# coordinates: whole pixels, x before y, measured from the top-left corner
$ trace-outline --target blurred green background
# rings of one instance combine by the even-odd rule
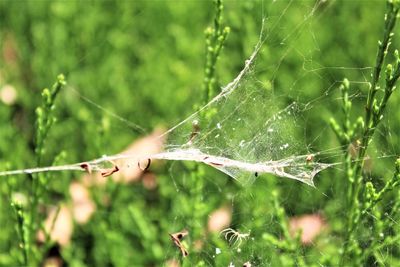
[[[56,102],[56,121],[46,141],[46,153],[42,165],[61,164],[74,163],[120,152],[134,140],[151,132],[158,127],[168,128],[174,125],[201,105],[206,50],[204,30],[213,24],[215,9],[212,1],[18,1],[0,0],[0,90],[16,93],[15,99],[0,101],[0,170],[34,167],[36,162],[34,152],[35,108],[41,104],[41,89],[51,86],[59,73],[64,73],[68,84],[60,93]],[[36,264],[46,265],[46,259],[54,256],[68,266],[158,266],[176,264],[184,266],[228,266],[232,261],[237,267],[248,261],[257,266],[338,264],[334,258],[342,246],[343,219],[346,215],[346,204],[342,200],[346,184],[340,165],[318,174],[315,189],[298,182],[264,175],[251,186],[243,187],[224,174],[198,164],[162,163],[152,167],[158,185],[150,189],[140,182],[124,185],[108,180],[105,186],[89,188],[97,209],[87,224],[75,223],[69,245],[61,245],[51,242],[37,254]],[[257,43],[264,15],[267,38],[257,62],[254,78],[273,89],[273,94],[287,104],[295,100],[311,104],[302,117],[302,137],[312,151],[322,151],[339,146],[328,124],[330,116],[340,119],[340,94],[337,88],[345,76],[352,82],[351,92],[355,114],[362,115],[371,69],[374,63],[378,40],[381,36],[385,6],[384,1],[224,1],[223,24],[231,28],[216,68],[218,85],[224,85],[235,77]],[[16,192],[30,197],[31,179],[24,175],[0,178],[0,266],[21,266],[24,261],[16,226],[16,217],[10,203]],[[396,91],[390,103],[387,118],[378,133],[370,153],[373,163],[370,179],[380,183],[392,173],[394,157],[378,160],[377,156],[398,154],[400,115],[397,108],[400,103],[399,95]],[[279,242],[287,238],[281,224],[287,224],[290,217],[321,213],[327,226],[311,246],[299,244],[294,237],[284,246]],[[80,174],[72,172],[50,173],[45,193],[36,212],[43,221],[49,208],[65,203],[72,206],[69,186],[72,181],[79,180]],[[232,227],[247,232],[251,230],[252,239],[243,242],[240,251],[226,242],[218,233],[211,233],[207,229],[211,213],[221,207],[228,207],[232,215]],[[184,260],[168,235],[183,229],[190,231],[185,244],[191,254]],[[79,93],[102,107],[144,128],[144,133],[118,120],[84,100]],[[399,263],[399,249],[387,252],[392,264]],[[395,36],[392,46],[399,47],[399,37]],[[221,248],[222,253],[216,255],[215,247]],[[339,156],[329,161],[341,161]]]

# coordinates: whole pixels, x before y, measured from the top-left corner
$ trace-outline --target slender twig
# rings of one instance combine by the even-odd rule
[[[351,184],[348,195],[350,204],[350,213],[347,220],[345,229],[347,229],[345,236],[345,243],[341,260],[342,265],[350,252],[350,246],[355,245],[354,233],[360,219],[361,214],[359,197],[361,188],[364,186],[362,171],[364,164],[363,160],[366,154],[366,151],[375,131],[383,116],[388,101],[394,89],[395,84],[398,80],[397,69],[391,75],[391,77],[386,79],[385,93],[378,105],[377,94],[379,90],[380,79],[384,61],[386,57],[398,15],[399,8],[397,3],[389,0],[387,3],[387,12],[385,19],[383,38],[379,43],[378,50],[370,84],[367,101],[365,109],[364,129],[361,137],[361,141],[358,150],[357,160],[348,167],[348,174]]]

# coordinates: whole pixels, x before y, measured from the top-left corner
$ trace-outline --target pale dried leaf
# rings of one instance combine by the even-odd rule
[[[149,190],[152,190],[156,188],[157,186],[157,178],[155,174],[150,172],[148,172],[144,174],[142,178],[142,183],[145,188]]]
[[[298,231],[301,231],[301,242],[306,245],[311,244],[315,238],[319,235],[322,230],[326,228],[326,223],[322,216],[318,214],[309,214],[296,217],[292,217],[289,222],[290,230],[292,236],[295,236]]]
[[[72,201],[72,208],[73,216],[76,222],[80,224],[84,224],[88,222],[90,218],[96,209],[96,205],[92,200],[89,193],[88,189],[82,184],[78,182],[71,182],[69,189]]]
[[[230,225],[232,217],[232,212],[230,208],[226,206],[224,206],[214,211],[209,215],[208,224],[208,231],[211,232],[218,233],[222,230],[226,228]]]
[[[46,219],[44,225],[46,231],[49,235],[51,240],[57,243],[61,246],[65,246],[69,244],[72,235],[73,229],[73,225],[71,211],[66,205],[62,205],[59,209],[55,208],[51,209],[51,210]],[[38,240],[42,242],[46,241],[45,240],[45,235],[43,231],[39,231],[37,235]]]
[[[0,89],[0,99],[4,104],[9,105],[13,105],[17,99],[17,92],[15,88],[11,85],[7,84]]]

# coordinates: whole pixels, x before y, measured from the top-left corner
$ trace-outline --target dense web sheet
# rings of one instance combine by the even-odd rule
[[[304,85],[301,81],[311,75],[321,79],[319,71],[331,69],[340,70],[369,71],[370,68],[327,67],[315,66],[315,62],[294,48],[297,39],[322,3],[318,2],[310,6],[304,18],[286,35],[272,38],[286,18],[285,15],[293,4],[293,0],[284,5],[279,15],[267,19],[270,24],[268,29],[263,29],[267,23],[263,21],[261,33],[252,53],[244,63],[242,69],[232,81],[220,88],[220,93],[197,111],[159,136],[160,140],[168,139],[162,153],[142,155],[123,154],[105,155],[97,159],[61,166],[42,167],[0,172],[0,176],[65,170],[98,171],[108,175],[123,169],[136,168],[144,169],[142,165],[150,165],[151,161],[158,159],[176,161],[192,161],[209,165],[225,173],[243,184],[251,183],[261,174],[266,173],[281,177],[294,179],[313,186],[313,179],[320,171],[337,164],[325,162],[319,154],[325,154],[329,151],[320,152],[310,151],[310,146],[304,139],[304,122],[301,117],[319,98],[303,103],[299,101],[285,102],[289,98],[274,94],[274,82],[284,61],[291,54],[298,54],[304,59],[303,69],[298,79],[294,79],[291,87],[287,88],[288,93]],[[271,46],[282,46],[282,54],[272,56],[279,59],[269,72],[268,82],[257,80],[257,60],[265,47]],[[132,128],[144,132],[143,128],[109,111],[72,88],[85,101]],[[322,97],[326,97],[339,81],[332,82]],[[340,148],[334,148],[330,152],[338,154]],[[314,33],[310,32],[311,38],[315,38]],[[113,166],[117,160],[119,165]]]
[[[139,167],[144,160],[148,160],[148,164],[155,159],[182,161],[192,161],[207,164],[246,184],[262,173],[266,173],[297,180],[313,186],[313,176],[332,165],[315,161],[313,154],[295,154],[305,147],[296,140],[296,115],[302,108],[300,104],[294,102],[281,109],[277,109],[279,106],[268,88],[263,87],[252,75],[252,70],[259,52],[264,42],[262,35],[251,56],[245,61],[244,68],[232,81],[222,88],[220,93],[199,110],[160,136],[170,136],[164,152],[156,154],[151,154],[139,158],[135,155],[123,154],[102,157],[95,160],[69,165],[1,172],[0,175],[7,175],[48,171],[75,170],[105,171],[104,163],[125,159],[123,165],[117,165],[111,174],[125,168]]]
[[[266,34],[263,28],[258,42],[249,58],[245,60],[243,68],[231,82],[221,88],[221,92],[200,109],[161,135],[159,139],[168,137],[164,152],[142,156],[128,154],[106,155],[94,160],[67,165],[46,167],[0,172],[0,176],[8,175],[67,170],[98,171],[108,175],[126,168],[142,168],[143,162],[148,161],[148,165],[155,159],[179,161],[192,161],[206,164],[223,172],[244,184],[251,183],[258,176],[264,173],[297,180],[312,186],[314,175],[333,165],[317,161],[316,153],[309,152],[300,134],[303,129],[303,125],[297,121],[301,113],[306,109],[306,105],[297,102],[283,103],[279,96],[275,96],[271,87],[258,80],[255,75],[257,58],[265,43],[269,41],[270,33],[280,25],[283,15],[291,5],[292,1],[287,4],[282,13],[276,20]],[[316,4],[300,24],[281,40],[280,45],[284,45],[289,40],[296,37],[304,25],[312,16],[319,4]],[[106,110],[86,97],[82,96],[84,100],[108,113],[132,127],[130,122]],[[273,72],[272,81],[283,60],[293,47],[289,45],[283,54],[279,63]],[[111,173],[104,170],[110,170],[110,164],[120,159],[118,166],[111,166]],[[143,130],[140,126],[133,127]]]

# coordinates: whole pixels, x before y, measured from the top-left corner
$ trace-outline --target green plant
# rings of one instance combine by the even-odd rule
[[[388,1],[384,31],[372,24],[383,11],[384,5],[368,1],[226,1],[149,1],[130,1],[85,3],[52,1],[28,2],[0,0],[0,59],[0,89],[11,84],[19,94],[15,104],[3,104],[0,94],[0,170],[82,162],[104,155],[115,155],[139,135],[131,120],[149,131],[161,124],[171,126],[220,94],[219,88],[243,68],[244,61],[254,49],[253,45],[259,37],[260,22],[265,14],[265,42],[254,66],[242,82],[244,90],[233,106],[225,96],[223,108],[235,108],[253,98],[251,85],[265,93],[265,98],[255,98],[253,109],[268,112],[277,101],[284,107],[296,100],[306,103],[304,112],[291,124],[278,125],[277,138],[268,143],[252,143],[262,154],[279,149],[279,136],[290,134],[295,127],[301,134],[292,136],[294,143],[304,140],[309,151],[320,151],[301,161],[333,163],[332,168],[318,174],[313,188],[299,182],[270,175],[252,174],[252,183],[243,185],[208,166],[191,162],[179,163],[153,162],[147,171],[130,184],[120,184],[111,177],[101,178],[100,185],[86,184],[88,177],[78,172],[61,172],[5,177],[0,177],[0,266],[41,265],[56,250],[56,258],[70,266],[169,266],[178,263],[182,266],[242,266],[246,261],[255,266],[275,266],[398,265],[400,261],[399,196],[400,161],[396,159],[394,172],[384,172],[392,166],[372,153],[390,143],[390,154],[398,154],[399,113],[390,108],[399,104],[399,95],[393,92],[399,77],[399,54],[389,46],[391,41],[398,47],[398,35],[392,35],[399,10],[399,1]],[[70,183],[83,183],[96,209],[86,224],[75,222],[69,245],[57,245],[43,224],[50,207],[73,206]],[[211,133],[207,124],[216,124],[219,111],[211,107],[196,113],[203,124],[188,125],[176,146],[195,136]],[[302,239],[304,232],[293,229],[293,221],[305,215],[316,215],[323,219],[322,231],[307,244]],[[221,208],[230,215],[223,226],[247,235],[240,245],[209,227],[212,215]],[[228,119],[241,119],[242,125],[236,129],[243,137],[259,131],[255,122],[266,122],[267,117],[246,116],[252,112],[238,108]],[[383,33],[366,98],[366,109],[362,101],[364,94],[356,88],[364,83],[365,69],[379,32]],[[340,85],[342,116],[330,120],[333,131],[327,130],[324,119],[337,109],[333,83],[342,76],[348,77]],[[41,105],[37,91],[30,88],[40,88],[60,72],[68,74],[68,87],[61,75],[52,89],[43,91]],[[184,229],[189,232],[182,242],[189,254],[186,258],[168,235]],[[239,143],[226,141],[211,145],[228,153]],[[36,235],[39,230],[45,234],[45,242],[39,244]],[[372,171],[366,163],[369,154],[375,165]],[[116,120],[108,114],[118,114],[130,120]],[[17,201],[16,194],[27,196],[27,202]],[[323,157],[330,151],[344,158]],[[337,139],[342,147],[336,151]],[[155,183],[149,187],[146,178]],[[353,69],[341,66],[358,66]],[[304,153],[294,149],[292,153]]]
[[[363,170],[365,161],[366,152],[374,134],[384,116],[385,110],[389,99],[396,87],[396,84],[400,76],[400,61],[398,49],[394,53],[394,64],[386,64],[386,76],[383,80],[381,76],[383,65],[387,56],[399,11],[400,5],[400,1],[387,1],[387,13],[385,16],[385,22],[382,41],[379,42],[375,65],[373,69],[365,110],[365,118],[360,117],[353,123],[350,119],[350,115],[352,103],[349,99],[349,89],[350,85],[349,81],[345,79],[340,89],[342,93],[342,107],[344,114],[344,122],[341,127],[334,119],[331,119],[331,125],[344,149],[345,166],[347,179],[349,184],[346,196],[346,202],[349,207],[348,219],[345,226],[344,243],[342,254],[341,264],[347,263],[352,259],[356,265],[366,263],[362,260],[370,260],[369,257],[376,257],[374,245],[381,247],[381,242],[389,247],[392,243],[387,241],[387,239],[391,240],[393,236],[384,234],[383,241],[381,235],[385,224],[381,215],[381,210],[376,206],[388,192],[392,190],[398,185],[399,173],[398,165],[400,160],[396,160],[396,169],[392,178],[389,178],[384,187],[377,193],[375,187],[372,182],[366,181],[366,175]],[[360,234],[359,231],[365,231],[364,227],[360,226],[360,222],[367,219],[370,213],[374,214],[376,219],[370,222],[374,224],[373,239],[367,251],[363,251],[359,238]],[[378,93],[381,89],[380,84],[384,84],[383,95],[378,98]],[[355,147],[356,155],[351,153]]]
[[[222,25],[223,15],[223,5],[222,0],[214,0],[216,13],[215,15],[213,27],[209,27],[205,30],[206,40],[206,59],[204,71],[203,91],[205,96],[204,101],[206,104],[211,99],[218,93],[217,91],[220,86],[218,83],[216,72],[216,68],[217,64],[220,54],[231,28]]]
[[[49,174],[28,175],[31,177],[31,187],[29,193],[28,202],[25,207],[21,203],[15,202],[11,204],[13,206],[17,220],[17,231],[20,241],[20,247],[23,252],[23,261],[20,263],[26,266],[34,266],[39,265],[43,258],[44,253],[48,250],[50,239],[48,229],[45,229],[43,222],[44,217],[39,210],[39,206],[43,204],[46,196]],[[42,93],[42,105],[36,109],[36,123],[35,148],[37,163],[38,167],[42,165],[43,156],[45,155],[45,142],[50,131],[51,127],[56,120],[54,113],[56,98],[61,89],[66,83],[63,75],[59,75],[56,82],[49,91],[46,87]],[[45,241],[43,245],[39,246],[36,241],[36,237],[39,230],[43,231],[45,235]]]

